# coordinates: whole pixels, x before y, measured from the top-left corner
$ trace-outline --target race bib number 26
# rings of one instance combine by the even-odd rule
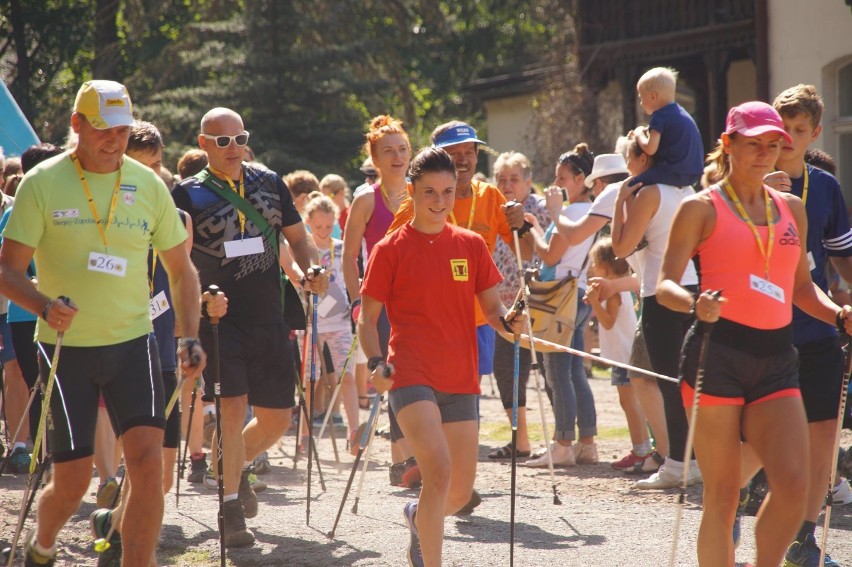
[[[120,277],[126,276],[127,263],[127,259],[103,253],[91,252],[89,256],[87,268],[90,271],[98,272]]]

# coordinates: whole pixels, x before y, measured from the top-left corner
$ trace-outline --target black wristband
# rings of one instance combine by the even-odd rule
[[[509,333],[514,334],[514,331],[506,319],[505,316],[500,316],[500,321],[502,324],[505,330]]]
[[[698,297],[694,297],[688,313],[691,317],[696,317],[696,310]]]
[[[525,235],[531,230],[533,226],[530,222],[525,220],[523,225],[518,229],[518,235],[519,237],[523,237]]]
[[[45,307],[44,308],[41,313],[41,318],[46,321],[47,321],[48,314],[51,306],[52,306],[53,302],[53,300],[49,300]]]
[[[381,365],[385,365],[386,363],[384,358],[380,356],[369,357],[367,364],[368,370],[372,372],[377,369]]]
[[[842,309],[837,312],[835,321],[838,332],[842,335],[847,334],[845,326],[846,317],[844,315],[844,310]]]
[[[188,337],[184,338],[181,338],[179,342],[179,350],[182,348],[186,350],[194,366],[199,363],[200,359],[197,355],[193,355],[193,350],[196,346],[200,347],[201,346],[200,342],[197,338]]]
[[[179,343],[179,347],[184,348],[191,349],[195,346],[200,345],[200,341],[196,338],[192,337],[185,337],[180,339]]]

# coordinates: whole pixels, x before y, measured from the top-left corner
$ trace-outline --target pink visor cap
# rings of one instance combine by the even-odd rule
[[[769,104],[758,101],[750,101],[731,108],[727,116],[725,134],[737,133],[749,137],[754,137],[769,132],[776,132],[782,135],[788,143],[792,143],[792,138],[784,129],[783,120],[777,111]]]

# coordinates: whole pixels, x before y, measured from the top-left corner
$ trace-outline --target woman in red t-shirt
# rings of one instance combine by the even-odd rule
[[[819,319],[851,331],[850,307],[838,308],[811,280],[804,242],[794,236],[807,234],[807,220],[802,200],[790,193],[779,193],[764,185],[763,177],[773,170],[784,141],[791,140],[777,111],[763,102],[748,102],[730,110],[721,140],[720,183],[682,201],[675,215],[657,287],[658,302],[673,311],[693,313],[697,321],[684,340],[680,373],[682,397],[690,415],[698,373],[697,363],[703,337],[712,330],[704,358],[704,375],[695,427],[695,452],[703,475],[704,491],[702,518],[698,536],[699,566],[734,565],[733,529],[738,502],[743,437],[750,444],[764,465],[772,494],[764,504],[756,524],[757,566],[778,566],[804,518],[809,468],[789,455],[807,455],[808,428],[798,385],[798,357],[792,345],[792,304]],[[689,260],[698,254],[702,287],[725,291],[720,299],[705,291],[696,298],[679,283]],[[784,450],[777,450],[778,440],[783,440]]]
[[[358,326],[359,338],[373,372],[370,380],[380,393],[390,390],[389,402],[420,466],[423,484],[419,502],[409,502],[403,510],[412,536],[408,552],[410,565],[441,565],[444,516],[457,512],[470,498],[476,471],[478,435],[476,398],[479,392],[476,326],[473,300],[476,296],[490,325],[519,334],[527,317],[510,314],[502,304],[496,286],[502,280],[481,235],[445,222],[454,205],[456,177],[453,161],[444,150],[430,147],[420,151],[410,165],[414,219],[379,242],[371,253],[361,289],[362,305]],[[382,358],[376,323],[384,305],[391,323],[388,361]],[[385,366],[392,370],[391,377],[384,377]]]

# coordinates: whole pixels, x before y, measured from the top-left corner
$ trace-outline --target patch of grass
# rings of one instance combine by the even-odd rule
[[[480,437],[486,439],[500,443],[508,443],[511,439],[511,427],[508,421],[494,422],[490,422],[483,421],[480,426]],[[629,438],[629,432],[626,426],[624,427],[607,427],[599,428],[597,439],[616,439]],[[529,435],[531,442],[543,442],[544,438],[542,431],[541,424],[538,422],[528,424]],[[548,431],[552,436],[553,430],[553,424],[549,423]]]
[[[181,553],[171,554],[162,554],[160,558],[161,562],[165,561],[169,564],[181,566],[217,565],[218,565],[218,559],[214,560],[210,552],[199,550],[187,550]]]

